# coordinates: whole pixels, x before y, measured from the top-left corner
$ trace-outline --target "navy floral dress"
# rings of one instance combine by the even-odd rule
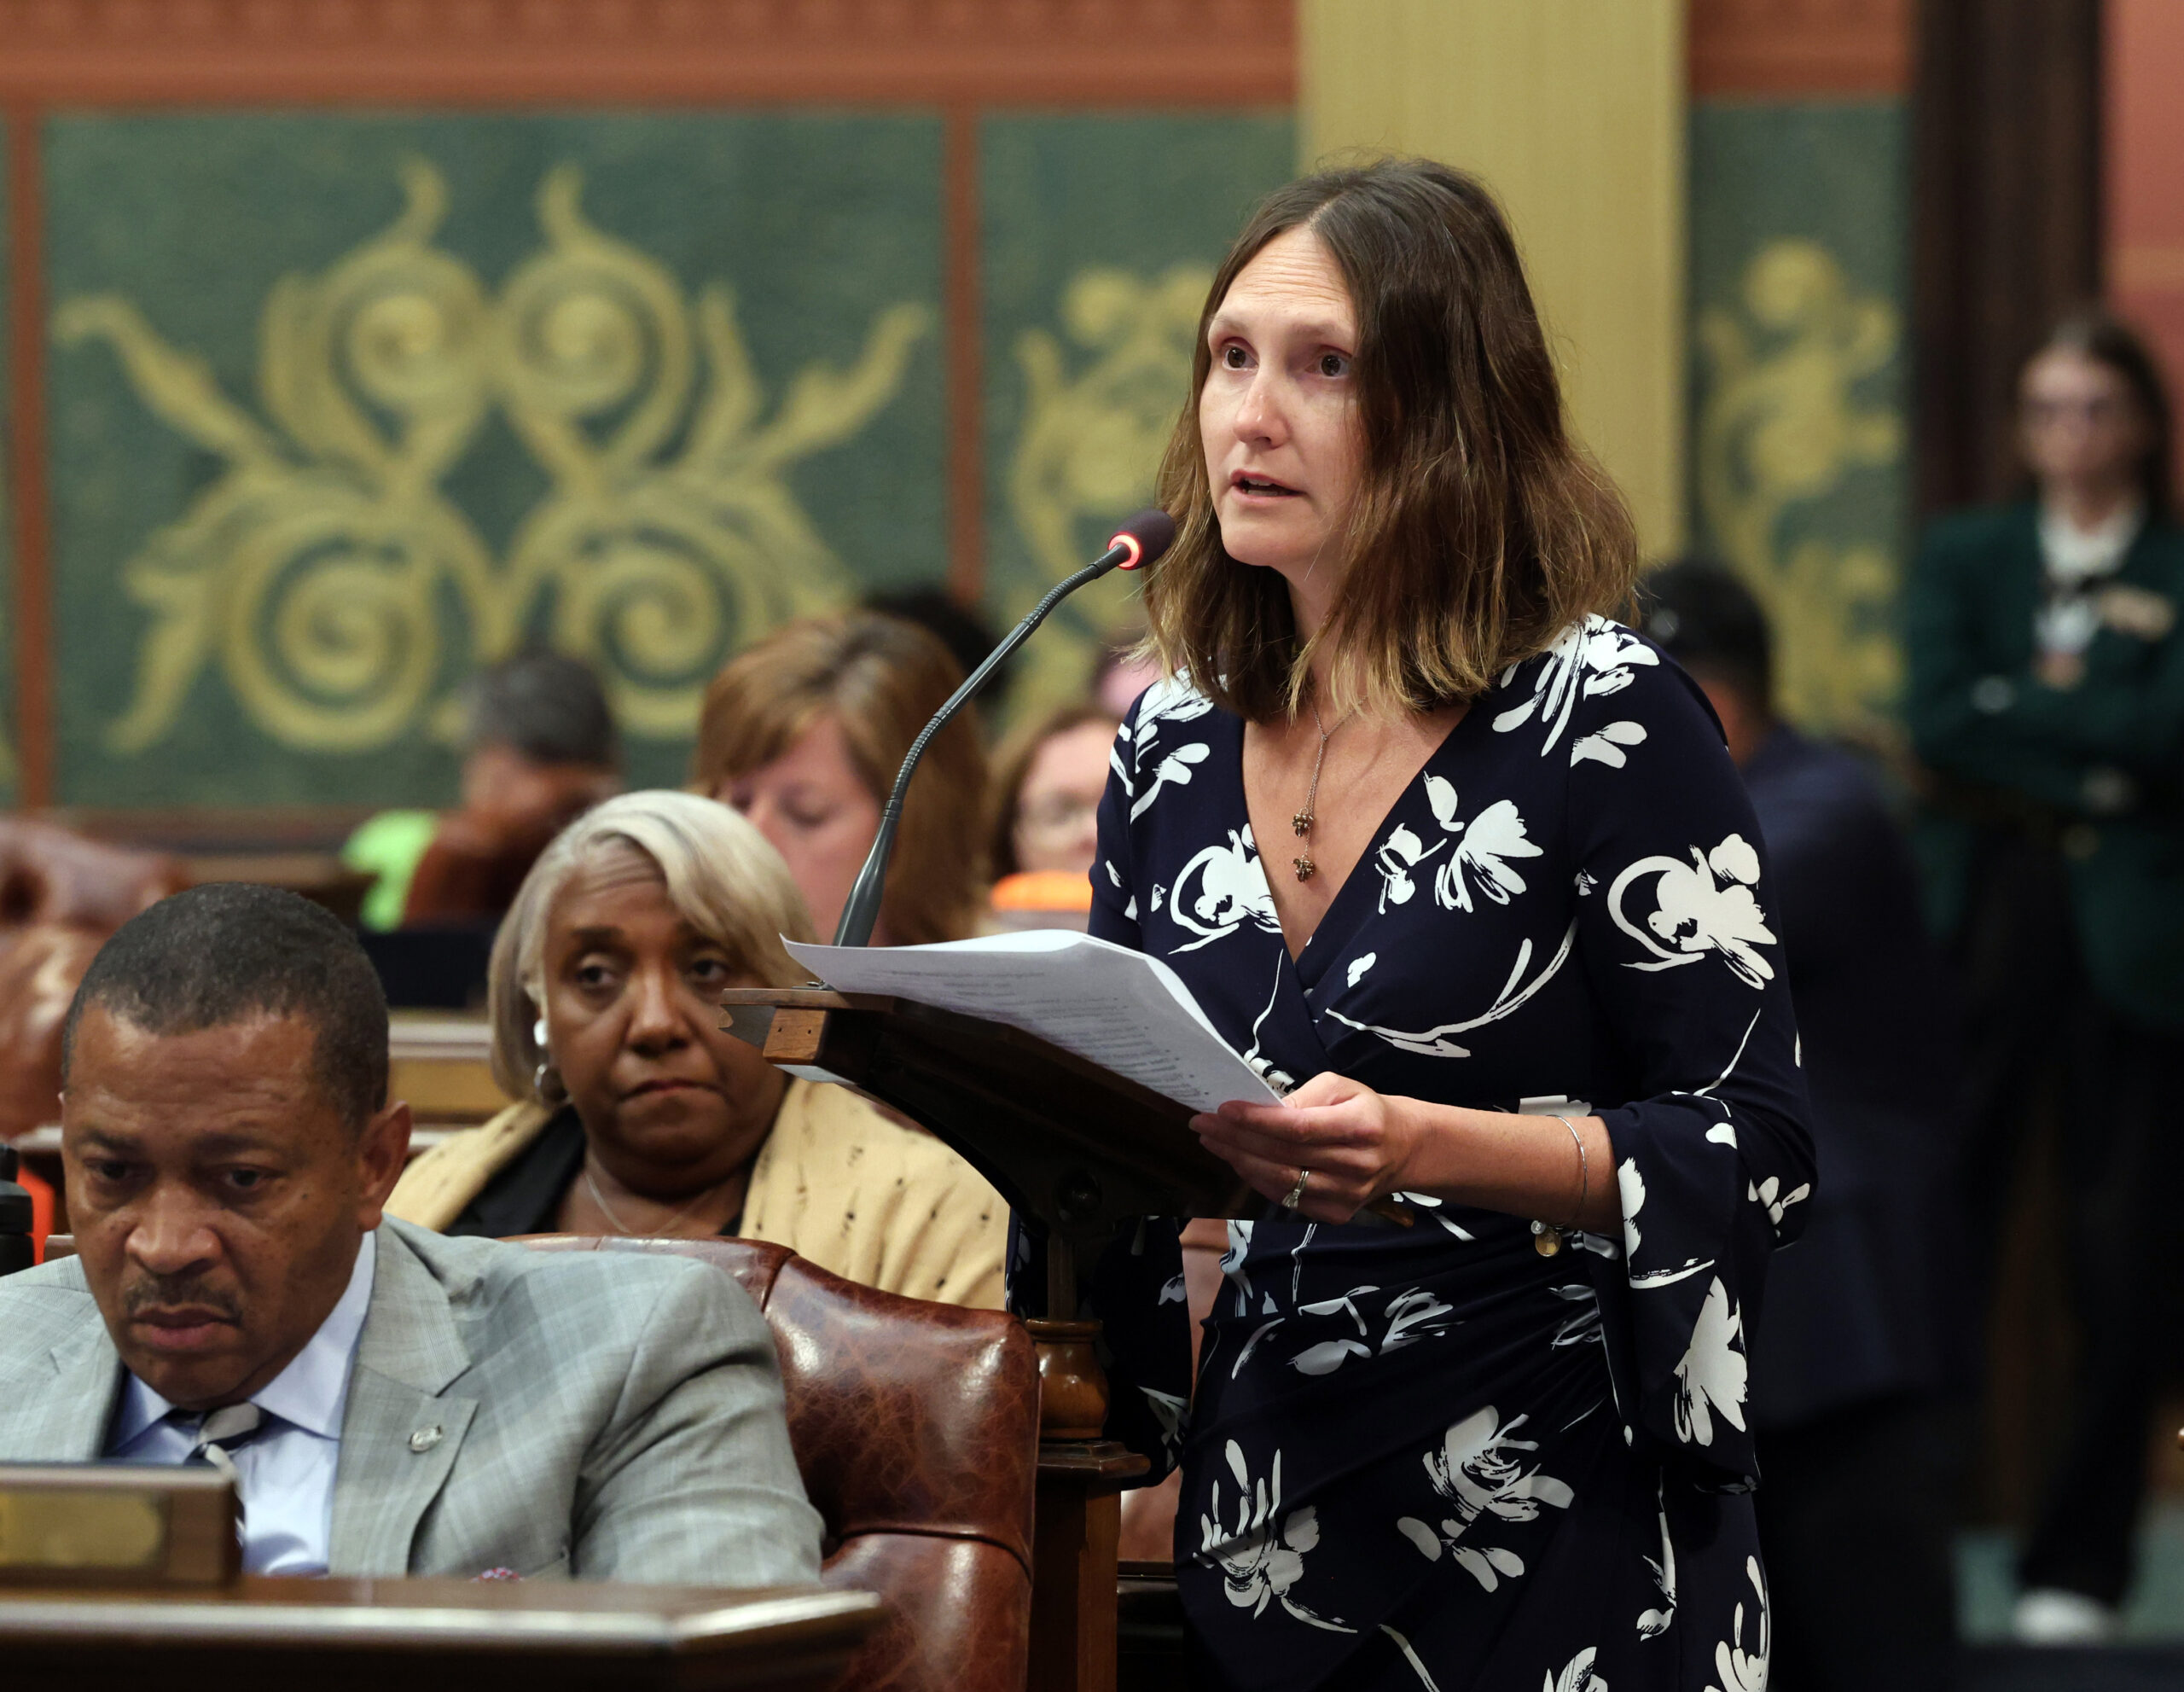
[[[1747,1416],[1747,1347],[1772,1250],[1795,1236],[1815,1177],[1795,1033],[1754,819],[1711,712],[1684,674],[1628,629],[1593,618],[1479,699],[1400,797],[1298,960],[1287,952],[1244,803],[1241,722],[1180,681],[1151,688],[1121,729],[1102,811],[1092,933],[1166,959],[1223,1034],[1280,1088],[1331,1068],[1385,1093],[1477,1108],[1597,1113],[1611,1134],[1624,1226],[1544,1256],[1528,1219],[1410,1196],[1414,1224],[1310,1224],[1275,1210],[1234,1224],[1192,1401],[1176,1222],[1147,1220],[1120,1236],[1089,1277],[1088,1305],[1107,1325],[1118,1437],[1184,1474],[1176,1556],[1201,1684],[1207,1687],[1753,1692],[1764,1683],[1769,1615],[1749,1491],[1757,1478]]]

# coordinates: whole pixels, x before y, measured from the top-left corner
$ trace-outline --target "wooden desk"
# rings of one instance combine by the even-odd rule
[[[230,1592],[116,1595],[0,1588],[0,1659],[8,1684],[67,1686],[73,1692],[229,1692],[251,1685],[311,1689],[310,1692],[703,1692],[750,1688],[817,1692],[832,1685],[855,1649],[888,1613],[884,1601],[870,1592],[804,1588],[758,1591],[559,1582],[484,1582],[460,1579],[315,1580],[247,1577]]]

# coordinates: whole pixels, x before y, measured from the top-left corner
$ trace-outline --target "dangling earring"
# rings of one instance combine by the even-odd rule
[[[566,1100],[566,1090],[551,1063],[550,1053],[548,1050],[548,1029],[546,1021],[543,1015],[535,1021],[533,1031],[534,1044],[543,1055],[534,1072],[534,1091],[543,1102],[557,1104]]]

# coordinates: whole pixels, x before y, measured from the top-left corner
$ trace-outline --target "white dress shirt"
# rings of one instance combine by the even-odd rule
[[[243,1515],[243,1567],[254,1574],[323,1575],[329,1560],[332,1509],[344,1410],[352,1369],[372,1291],[375,1264],[375,1235],[364,1236],[347,1288],[313,1337],[279,1375],[250,1398],[266,1417],[256,1436],[234,1451]],[[177,1464],[188,1460],[195,1447],[195,1414],[176,1409],[131,1373],[125,1373],[123,1395],[105,1449],[108,1460]]]
[[[2036,635],[2041,651],[2052,654],[2082,655],[2100,627],[2102,613],[2092,589],[2120,569],[2143,524],[2144,510],[2134,499],[2090,530],[2081,530],[2058,509],[2042,508],[2038,526],[2047,583],[2044,602],[2036,615]]]

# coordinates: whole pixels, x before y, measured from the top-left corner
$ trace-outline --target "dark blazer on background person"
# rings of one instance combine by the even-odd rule
[[[2106,1002],[2153,1028],[2184,1027],[2184,633],[2175,626],[2184,603],[2184,530],[2165,517],[2151,518],[2096,597],[2106,614],[2084,657],[2084,679],[2065,690],[2030,679],[2044,573],[2036,506],[2028,503],[1951,514],[1931,526],[1904,595],[1904,637],[1909,668],[1904,712],[1919,755],[1946,783],[1925,840],[1944,929],[1955,927],[1983,827],[2048,832],[2067,860],[2071,908],[2081,951],[2095,991]]]
[[[1976,1364],[1976,1325],[1962,1321],[1961,1291],[1949,1271],[1961,1243],[1955,1177],[1955,1015],[1939,954],[1924,933],[1917,868],[1879,788],[1857,755],[1779,724],[1741,770],[1772,860],[1774,890],[1767,909],[1784,945],[1821,1179],[1808,1205],[1804,1236],[1773,1265],[1765,1320],[1753,1336],[1752,1414],[1762,1428],[1805,1426],[1834,1412],[1893,1398],[1926,1397],[1962,1384]]]

